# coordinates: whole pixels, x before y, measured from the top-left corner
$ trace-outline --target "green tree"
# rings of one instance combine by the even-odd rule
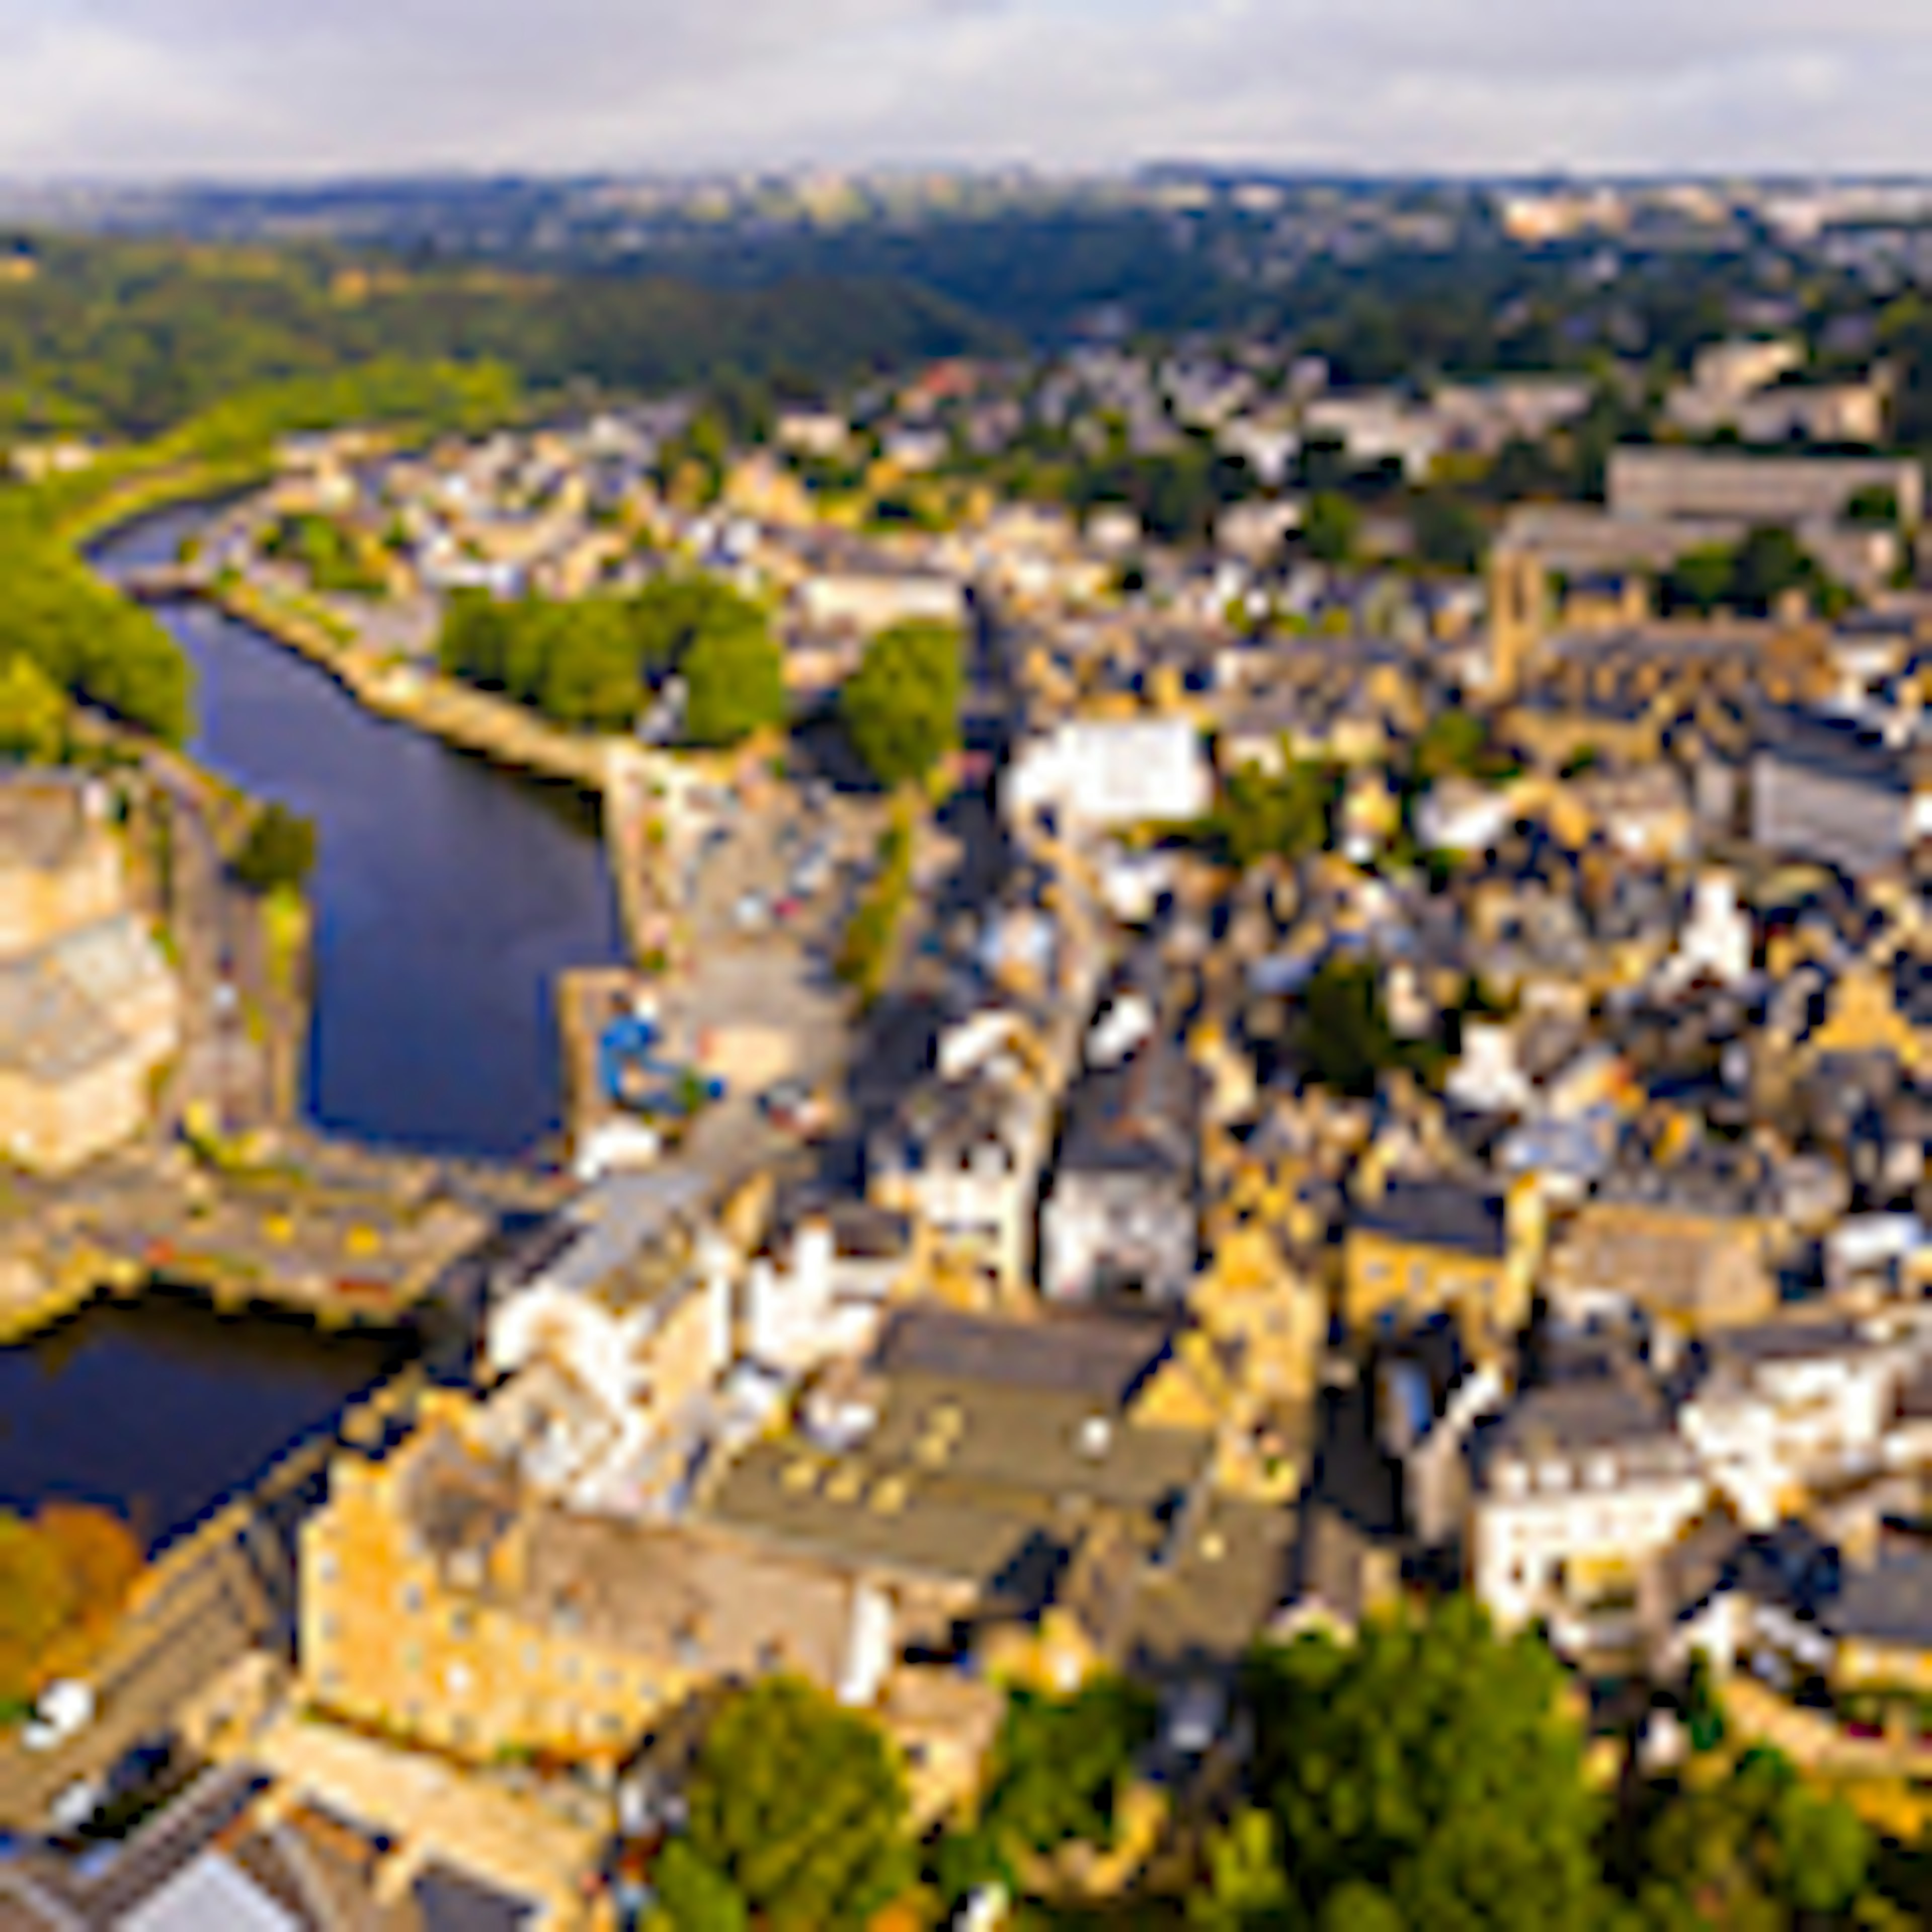
[[[1426,784],[1453,775],[1470,776],[1481,773],[1488,761],[1489,737],[1487,727],[1481,718],[1466,710],[1444,710],[1433,714],[1416,741],[1412,760],[1415,778]]]
[[[890,788],[924,778],[958,742],[963,681],[959,634],[949,625],[910,622],[884,630],[868,644],[859,669],[841,693],[841,715],[854,748],[877,779]]]
[[[676,1839],[667,1845],[652,1875],[653,1889],[670,1932],[746,1932],[750,1918],[745,1900],[729,1877],[702,1861],[685,1839]]]
[[[1293,859],[1325,849],[1330,840],[1330,816],[1336,790],[1334,776],[1319,766],[1299,761],[1271,776],[1256,764],[1246,765],[1228,778],[1214,816],[1214,829],[1230,862],[1244,868],[1271,854]]]
[[[1302,537],[1310,554],[1318,562],[1338,566],[1348,562],[1355,554],[1360,531],[1360,513],[1348,499],[1331,491],[1318,491],[1310,499],[1302,528]]]
[[[918,1869],[906,1822],[907,1799],[901,1772],[881,1732],[862,1718],[842,1710],[818,1689],[796,1678],[773,1676],[732,1694],[708,1727],[688,1790],[687,1870],[678,1882],[684,1898],[708,1916],[679,1923],[724,1932],[732,1924],[719,1881],[742,1904],[746,1917],[774,1932],[860,1932],[877,1912],[912,1889]]]
[[[1292,1894],[1279,1855],[1275,1820],[1267,1810],[1244,1804],[1226,1826],[1209,1832],[1204,1846],[1204,1882],[1189,1892],[1186,1903],[1187,1922],[1202,1932],[1243,1932],[1258,1924],[1277,1922],[1291,1902]]]
[[[257,813],[230,867],[234,877],[247,889],[262,896],[280,890],[298,890],[304,884],[314,866],[317,844],[314,822],[272,801]]]
[[[635,719],[642,698],[635,639],[626,612],[608,598],[592,598],[556,608],[548,626],[547,645],[535,694],[536,709],[568,728],[609,732],[626,730]]]
[[[734,746],[757,730],[782,727],[789,712],[781,650],[769,628],[761,621],[754,626],[706,631],[700,634],[683,658],[682,674],[686,686],[686,734],[694,743],[710,746]]]
[[[1354,1932],[1399,1925],[1412,1932],[1479,1928],[1511,1932],[1590,1925],[1604,1900],[1594,1842],[1598,1809],[1582,1780],[1581,1732],[1562,1712],[1562,1673],[1546,1648],[1531,1636],[1498,1641],[1479,1608],[1459,1598],[1425,1618],[1367,1624],[1348,1648],[1317,1635],[1258,1656],[1250,1685],[1258,1736],[1258,1786],[1276,1819],[1286,1874],[1308,1914]]]
[[[1664,576],[1660,586],[1664,604],[1669,610],[1686,610],[1706,615],[1729,599],[1732,592],[1732,554],[1728,548],[1719,544],[1693,550],[1679,558]]]
[[[29,764],[51,764],[58,761],[66,748],[69,705],[60,689],[32,658],[17,654],[0,663],[0,757]]]
[[[1378,975],[1374,964],[1337,956],[1324,962],[1304,989],[1300,1018],[1294,1034],[1297,1053],[1312,1078],[1337,1093],[1360,1098],[1373,1097],[1382,1074],[1403,1064],[1406,1056],[1390,1027],[1381,995]]]
[[[1100,1678],[1069,1698],[1047,1697],[1026,1690],[1012,1692],[993,1753],[980,1818],[981,1829],[1006,1857],[1052,1852],[1067,1844],[1112,1845],[1116,1810],[1138,1754],[1154,1735],[1155,1710],[1148,1692],[1124,1678]]]
[[[1419,496],[1413,506],[1410,519],[1418,560],[1434,568],[1465,574],[1480,571],[1488,548],[1488,533],[1480,512],[1459,497],[1432,491]]]

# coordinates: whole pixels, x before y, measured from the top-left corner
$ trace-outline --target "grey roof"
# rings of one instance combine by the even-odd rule
[[[1358,1208],[1352,1218],[1353,1228],[1412,1244],[1447,1247],[1492,1259],[1502,1260],[1508,1250],[1505,1206],[1502,1197],[1454,1181],[1399,1180],[1391,1184],[1379,1200]]]
[[[1138,1174],[1151,1180],[1186,1180],[1193,1171],[1199,1088],[1196,1072],[1178,1046],[1160,1041],[1151,1042],[1120,1066],[1092,1071],[1073,1088],[1068,1101],[1055,1180],[1082,1172]]]
[[[922,1375],[1082,1396],[1117,1410],[1121,1408],[1169,1351],[1172,1331],[1160,1323],[1109,1314],[1065,1313],[1027,1322],[982,1317],[933,1306],[902,1308],[891,1318],[878,1345],[874,1365],[886,1376]]]
[[[1821,1611],[1818,1622],[1830,1634],[1843,1639],[1932,1651],[1932,1551],[1918,1549],[1888,1552],[1873,1568],[1846,1570],[1839,1592]]]
[[[1853,721],[1790,710],[1767,712],[1761,724],[1760,754],[1844,783],[1869,787],[1909,798],[1913,789],[1912,760],[1908,751],[1892,746]]]

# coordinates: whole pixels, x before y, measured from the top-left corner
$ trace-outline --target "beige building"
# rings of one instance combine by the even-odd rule
[[[148,1115],[153,1076],[179,1045],[179,989],[151,935],[128,907],[119,850],[98,788],[64,773],[32,772],[0,779],[0,1156],[36,1172],[68,1172],[138,1131]]]

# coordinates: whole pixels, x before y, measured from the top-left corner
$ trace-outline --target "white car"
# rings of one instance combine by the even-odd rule
[[[49,1684],[36,1702],[34,1714],[22,1730],[21,1738],[26,1749],[38,1751],[51,1750],[77,1734],[93,1720],[96,1707],[92,1688],[77,1680],[62,1679]]]

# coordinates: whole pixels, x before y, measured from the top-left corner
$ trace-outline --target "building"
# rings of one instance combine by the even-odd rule
[[[1636,1312],[1656,1330],[1682,1340],[1769,1320],[1778,1308],[1778,1288],[1765,1262],[1766,1230],[1750,1218],[1646,1202],[1594,1200],[1580,1208],[1550,1256],[1546,1278],[1552,1304],[1567,1320],[1579,1324]]]
[[[1503,1628],[1513,1630],[1544,1617],[1559,1648],[1573,1653],[1634,1645],[1640,1634],[1637,1619],[1646,1569],[1667,1552],[1705,1507],[1710,1488],[1692,1450],[1676,1433],[1660,1401],[1635,1377],[1611,1375],[1538,1388],[1522,1396],[1478,1446],[1468,1542],[1472,1588]]]
[[[1886,741],[1850,721],[1788,710],[1773,715],[1751,765],[1751,830],[1754,842],[1773,854],[1832,865],[1856,878],[1894,866],[1932,828],[1932,786],[1923,754]]]
[[[1061,827],[1119,828],[1190,821],[1204,816],[1213,803],[1212,773],[1199,731],[1190,718],[1178,718],[1069,721],[1020,747],[1004,780],[1000,802],[1009,820],[1024,821],[1049,813]]]
[[[153,938],[128,906],[118,845],[106,818],[105,796],[94,783],[64,774],[29,772],[0,778],[0,1155],[34,1172],[68,1172],[138,1132],[148,1118],[154,1074],[178,1050],[181,1025],[179,988]]]
[[[814,572],[799,587],[796,600],[799,617],[809,627],[870,635],[903,622],[932,622],[958,628],[967,620],[964,587],[955,578],[928,574],[848,570]]]
[[[1916,530],[1924,518],[1924,474],[1916,461],[1874,458],[1744,456],[1666,447],[1626,446],[1613,452],[1608,472],[1607,498],[1613,516],[1666,520],[1685,518],[1732,520],[1750,524],[1842,521],[1858,497],[1868,492],[1888,492],[1902,528]]]
[[[1486,1357],[1520,1333],[1530,1316],[1532,1280],[1540,1242],[1533,1185],[1520,1184],[1506,1196],[1446,1180],[1397,1180],[1375,1199],[1358,1204],[1347,1229],[1344,1251],[1343,1317],[1358,1334],[1423,1323],[1446,1313],[1454,1317],[1472,1352]]]
[[[1178,1042],[1150,1039],[1119,1064],[1095,1067],[1070,1093],[1056,1166],[1041,1208],[1041,1291],[1052,1301],[1125,1298],[1161,1306],[1181,1302],[1197,1270],[1200,1245],[1196,1150],[1201,1114],[1198,1076]]]
[[[538,1497],[484,1437],[480,1412],[461,1397],[429,1401],[418,1427],[386,1454],[340,1455],[331,1467],[329,1501],[302,1526],[300,1550],[300,1670],[304,1694],[325,1712],[480,1762],[532,1750],[614,1766],[630,1753],[656,1714],[718,1679],[788,1669],[832,1688],[847,1684],[854,1654],[871,1654],[872,1616],[850,1578],[758,1551],[704,1526],[653,1524],[580,1515]]]

